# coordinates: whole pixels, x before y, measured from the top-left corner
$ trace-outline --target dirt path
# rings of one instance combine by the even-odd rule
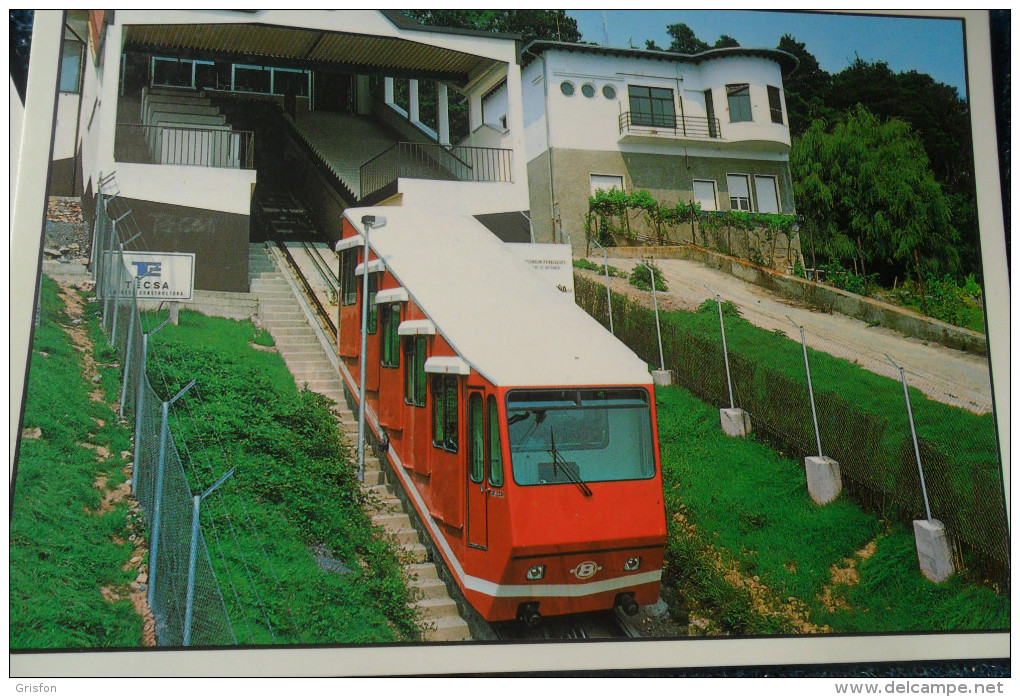
[[[721,272],[690,260],[656,260],[670,289],[658,296],[659,308],[666,310],[694,310],[706,299],[718,294],[738,306],[742,316],[753,324],[769,331],[782,330],[788,337],[799,341],[799,333],[787,316],[805,327],[806,341],[810,347],[853,362],[872,372],[898,380],[899,374],[886,358],[887,353],[907,370],[909,384],[919,389],[932,399],[980,413],[990,412],[992,408],[989,369],[986,358],[928,343],[839,314],[813,311]],[[637,290],[624,279],[611,278],[612,289],[651,307],[650,293]],[[636,260],[610,257],[609,264],[628,272],[637,264]],[[604,277],[590,271],[576,270],[587,277],[604,282]],[[602,264],[601,258],[591,257],[592,262]]]
[[[106,602],[115,603],[127,598],[142,621],[142,646],[153,647],[157,645],[154,618],[147,601],[147,565],[143,563],[148,551],[143,529],[141,509],[130,488],[133,464],[130,451],[123,451],[117,455],[125,481],[116,486],[110,486],[108,476],[99,473],[94,484],[103,494],[100,506],[90,514],[100,516],[107,515],[120,505],[129,506],[125,529],[111,536],[111,542],[119,546],[131,545],[131,556],[122,568],[126,571],[136,571],[135,579],[125,586],[106,586],[99,590]],[[87,275],[58,279],[59,295],[70,323],[62,327],[82,356],[83,374],[87,381],[97,385],[90,395],[91,401],[105,401],[105,395],[98,383],[100,376],[99,367],[94,358],[94,347],[84,323],[85,309],[79,290],[91,289],[91,279]],[[108,462],[114,455],[104,446],[89,442],[77,444],[93,452],[98,464],[108,468]],[[119,408],[119,404],[107,404],[114,414]],[[106,424],[102,421],[94,419],[100,429]]]

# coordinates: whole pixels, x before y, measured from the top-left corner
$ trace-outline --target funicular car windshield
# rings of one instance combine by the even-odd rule
[[[655,473],[655,465],[648,391],[641,388],[604,388],[606,389],[512,390],[507,395],[507,417],[512,470],[515,482],[520,485],[577,484],[588,496],[587,483],[652,478]]]

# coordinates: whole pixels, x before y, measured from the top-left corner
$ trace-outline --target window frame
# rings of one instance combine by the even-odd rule
[[[442,374],[432,374],[432,408],[431,412],[432,422],[432,441],[433,447],[452,453],[457,453],[459,448],[458,420],[459,402],[459,382],[456,375]],[[437,432],[438,424],[442,424],[442,434]],[[452,411],[450,407],[450,393],[452,396]]]
[[[80,94],[82,90],[84,58],[84,44],[76,39],[64,38],[62,42],[61,53],[60,67],[58,79],[58,88],[60,93],[69,94]],[[75,66],[75,83],[73,89],[65,89],[65,76],[64,69],[66,64],[71,56],[67,51],[69,45],[76,47],[77,55],[77,62]]]
[[[615,188],[622,192],[626,192],[625,185],[624,175],[592,173],[589,173],[589,187],[590,195],[594,197],[597,190],[610,191]],[[596,187],[595,188],[593,178],[597,177],[619,179],[619,187],[612,186],[608,189],[602,186]]]
[[[505,481],[505,476],[503,462],[502,441],[500,429],[501,421],[498,417],[498,401],[495,396],[490,394],[487,399],[485,414],[485,428],[486,454],[488,461],[488,483],[493,487],[498,488],[502,487]],[[493,475],[497,468],[498,462],[498,481]]]
[[[469,391],[468,400],[467,415],[469,426],[469,430],[467,442],[468,446],[468,471],[469,479],[472,483],[479,484],[485,479],[486,471],[486,440],[484,410],[484,402],[480,391]]]
[[[654,87],[649,85],[628,85],[628,103],[630,114],[630,122],[632,126],[656,128],[677,128],[677,105],[673,88]],[[669,114],[661,113],[656,114],[655,104],[662,105],[669,104]],[[636,107],[636,100],[648,100],[648,111],[642,111]],[[636,95],[634,91],[647,90],[648,96]],[[652,96],[656,92],[662,93],[658,96]],[[668,91],[669,95],[668,101],[665,96]]]
[[[782,91],[779,87],[767,84],[767,88],[770,112],[772,123],[781,125],[785,125],[783,114],[782,96],[781,95]]]
[[[762,213],[781,214],[782,210],[782,205],[778,177],[774,175],[762,175],[757,174],[753,175],[756,204],[756,212]],[[774,188],[776,205],[776,211],[762,211],[761,198],[759,194],[758,180],[770,180]]]
[[[340,298],[341,306],[351,306],[357,304],[360,289],[358,288],[356,270],[358,263],[358,256],[361,246],[347,248],[341,252],[340,265]]]
[[[718,186],[716,180],[702,179],[694,179],[692,185],[693,195],[693,199],[696,203],[699,201],[697,189],[697,183],[706,183],[712,185],[712,190],[714,203],[712,208],[706,208],[702,207],[701,210],[706,211],[718,211],[719,207]]]
[[[750,88],[750,83],[735,83],[726,85],[727,103],[730,119],[730,123],[747,122],[753,122],[753,112],[751,103]],[[746,118],[743,118],[744,114],[744,106],[746,106]],[[742,118],[735,118],[735,114],[740,117]]]
[[[751,181],[750,175],[745,173],[727,173],[727,193],[729,200],[730,210],[735,211],[754,212],[752,196]],[[734,196],[730,182],[731,177],[735,178],[740,177],[744,178],[747,194],[746,198]],[[747,201],[747,209],[734,206],[735,199],[739,201],[743,199]]]
[[[380,365],[385,368],[396,369],[400,367],[400,340],[398,331],[401,318],[401,304],[398,302],[386,303],[379,307],[380,357]]]
[[[366,330],[369,335],[377,334],[379,321],[379,310],[375,303],[375,297],[378,292],[379,280],[379,272],[369,273],[368,280],[368,315],[366,325]]]
[[[404,337],[404,358],[405,362],[404,395],[404,403],[420,408],[425,408],[427,403],[427,375],[424,370],[424,364],[428,354],[427,337],[422,335]]]

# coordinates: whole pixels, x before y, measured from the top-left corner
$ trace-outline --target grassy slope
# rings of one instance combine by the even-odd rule
[[[394,549],[373,529],[363,510],[352,467],[325,398],[307,391],[298,391],[279,354],[251,349],[247,344],[255,335],[252,324],[208,317],[181,311],[181,325],[166,327],[151,339],[150,378],[163,399],[174,394],[195,377],[198,385],[177,403],[172,424],[195,464],[188,474],[192,491],[204,490],[233,466],[235,477],[205,501],[204,532],[239,641],[243,643],[272,643],[266,624],[272,625],[277,642],[331,644],[393,641],[419,638],[418,629],[407,606],[408,592]],[[322,544],[353,571],[349,574],[326,573],[316,564],[309,547]],[[256,590],[266,611],[257,608]],[[229,580],[223,559],[229,561]]]
[[[722,580],[720,571],[711,562],[711,546],[722,552],[724,562],[734,563],[746,577],[759,576],[779,605],[791,596],[803,602],[812,623],[845,632],[993,629],[1009,627],[1009,600],[985,588],[970,584],[960,575],[939,586],[925,582],[918,569],[912,532],[902,526],[890,525],[859,509],[844,497],[825,507],[814,506],[806,490],[802,464],[753,441],[727,438],[719,429],[718,412],[677,387],[656,390],[670,539],[664,580],[666,596],[692,591],[728,631],[751,633],[791,632],[791,624],[781,613],[766,615],[754,611],[749,593]],[[861,583],[832,585],[830,568],[859,551],[871,540],[877,540],[877,553],[865,560],[856,559]],[[829,612],[818,597],[829,584],[835,597],[843,599],[848,608]]]
[[[99,475],[107,476],[109,489],[125,480],[120,459],[116,455],[99,464],[94,451],[79,445],[86,442],[105,447],[115,454],[131,448],[127,429],[117,425],[116,416],[105,403],[90,400],[89,393],[95,388],[84,378],[81,356],[59,324],[70,325],[54,282],[44,276],[41,297],[41,325],[35,330],[23,427],[42,429],[41,439],[23,439],[19,451],[10,530],[10,640],[12,649],[140,646],[142,622],[127,599],[110,604],[100,596],[101,586],[123,586],[132,581],[136,572],[120,570],[131,556],[131,545],[113,543],[112,535],[125,536],[127,505],[124,501],[102,517],[89,512],[98,508],[103,494],[94,484]],[[98,335],[93,307],[86,308],[85,321],[95,341]],[[101,366],[103,387],[117,382],[116,369]],[[99,360],[113,361],[109,350]],[[105,422],[101,428],[93,419]]]

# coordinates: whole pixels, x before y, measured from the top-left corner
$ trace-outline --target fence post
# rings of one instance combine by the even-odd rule
[[[137,372],[135,406],[134,464],[132,471],[131,489],[134,494],[138,494],[136,485],[140,461],[140,454],[142,446],[141,439],[141,431],[144,414],[145,389],[144,391],[147,357],[148,334],[142,331],[142,346],[140,360]]]
[[[136,313],[132,303],[132,308],[131,315],[129,319],[129,326],[125,346],[125,351],[124,366],[119,411],[119,418],[124,419],[124,405],[127,397],[128,383],[130,373],[130,369],[135,322]],[[138,412],[136,400],[136,436],[137,434]]]
[[[170,400],[162,403],[159,455],[157,463],[156,482],[153,506],[152,542],[150,548],[148,602],[155,615],[154,594],[157,570],[159,538],[162,520],[162,496],[167,442],[169,437],[168,414],[169,407],[187,392],[197,382],[193,380]]]
[[[787,315],[792,324],[799,329],[800,334],[805,366],[809,397],[818,452],[818,456],[809,456],[805,458],[805,468],[808,491],[813,500],[820,505],[826,504],[836,499],[842,490],[841,473],[838,462],[823,455],[818,421],[813,393],[812,382],[809,365],[804,327],[798,324]]]
[[[931,581],[939,583],[947,579],[955,572],[944,524],[940,521],[932,518],[916,432],[904,369],[886,353],[886,357],[899,372],[906,404],[914,451],[918,469],[926,513],[926,520],[913,520],[916,547],[920,568],[923,575]]]
[[[609,326],[611,333],[615,334],[614,330],[610,283],[610,278],[608,269],[607,250],[595,239],[593,239],[594,244],[602,250],[604,261],[604,269],[606,281],[607,307],[609,322]]]
[[[721,427],[726,435],[733,437],[746,437],[752,430],[750,416],[745,410],[735,407],[730,369],[728,359],[725,329],[721,304],[721,296],[709,290],[715,297],[717,302],[727,383],[730,404],[729,408],[720,409],[720,421]]]
[[[194,590],[197,560],[197,555],[201,501],[212,493],[234,473],[233,468],[202,494],[193,496],[193,505],[190,548],[186,600],[185,620],[182,646],[189,646],[191,634],[194,603]]]
[[[657,371],[651,371],[654,384],[660,386],[667,386],[672,384],[672,374],[664,368],[664,357],[662,345],[660,324],[654,275],[654,271],[651,266],[640,260],[639,264],[645,267],[649,272],[651,280],[651,288],[656,326],[659,356],[660,360],[660,369]]]

